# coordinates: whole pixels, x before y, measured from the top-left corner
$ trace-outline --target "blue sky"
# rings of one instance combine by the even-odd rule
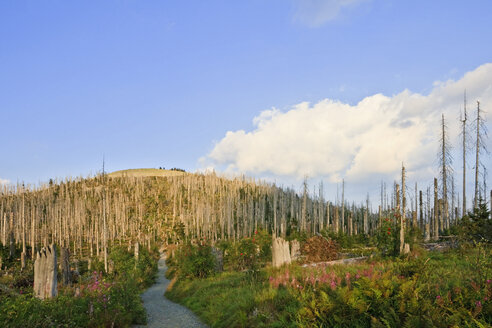
[[[492,2],[485,1],[296,0],[288,1],[0,1],[0,138],[2,146],[0,161],[0,179],[33,183],[56,177],[87,175],[99,171],[104,153],[108,170],[144,167],[179,167],[191,171],[210,166],[220,170],[237,172],[241,168],[249,175],[267,177],[286,183],[298,183],[303,161],[293,169],[280,172],[242,163],[245,159],[230,154],[242,141],[227,141],[226,133],[237,136],[242,129],[248,137],[258,130],[258,122],[274,123],[267,113],[274,107],[279,113],[296,112],[299,104],[308,102],[313,106],[328,99],[354,108],[363,100],[381,94],[394,100],[407,89],[410,97],[431,95],[439,85],[436,81],[456,81],[461,89],[463,76],[492,61]],[[396,171],[392,168],[354,174],[352,185],[359,179],[362,190],[384,178],[390,183]],[[323,179],[333,184],[348,173],[355,154],[331,173],[309,168],[306,172],[313,180]],[[484,109],[490,111],[492,103],[486,103],[492,77],[486,78],[469,97],[471,103],[481,96]],[[433,163],[415,163],[415,177],[428,183]],[[454,103],[444,106],[449,112],[450,125],[454,124],[459,114],[460,101],[453,98]],[[310,132],[289,126],[296,140]],[[337,145],[337,140],[331,140],[323,150]],[[269,161],[268,157],[257,156],[259,161]],[[264,138],[276,138],[273,132]],[[253,151],[242,156],[255,156]],[[255,140],[262,146],[263,138]]]

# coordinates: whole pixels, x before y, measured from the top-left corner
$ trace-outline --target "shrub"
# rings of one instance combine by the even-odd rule
[[[382,256],[394,256],[398,255],[399,251],[399,240],[400,226],[397,222],[398,218],[398,215],[388,218],[384,218],[381,226],[375,237],[376,246]]]
[[[21,272],[18,263],[12,269],[14,273],[8,285],[12,292],[0,294],[0,327],[126,327],[132,324],[144,324],[146,320],[146,314],[140,299],[140,291],[153,280],[157,267],[155,262],[156,256],[156,251],[141,250],[140,259],[136,266],[132,255],[124,247],[113,247],[109,255],[109,260],[113,262],[113,273],[104,275],[101,273],[104,265],[101,261],[93,261],[93,268],[100,269],[80,276],[80,282],[71,286],[59,286],[59,293],[57,297],[43,301],[33,297],[32,292],[32,285],[33,273],[30,265],[27,269]]]
[[[189,243],[179,248],[176,254],[176,258],[175,262],[178,269],[178,274],[183,277],[189,277],[204,278],[213,274],[215,269],[215,259],[212,253],[211,246],[205,243],[198,245],[193,245]]]
[[[462,219],[460,226],[460,236],[462,241],[465,241],[475,243],[481,242],[487,244],[492,244],[492,220],[488,217],[490,217],[490,212],[487,208],[487,204],[481,199],[479,201],[479,207],[475,209]]]
[[[257,269],[258,265],[257,260],[259,252],[259,248],[255,241],[251,238],[245,238],[234,244],[232,248],[228,257],[229,261],[232,265],[234,270],[238,271],[247,270],[253,270]]]

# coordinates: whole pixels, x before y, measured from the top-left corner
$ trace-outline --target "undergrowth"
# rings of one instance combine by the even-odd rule
[[[40,300],[34,297],[32,289],[33,275],[32,269],[28,269],[21,272],[19,266],[13,266],[8,274],[0,278],[0,283],[4,288],[4,292],[0,292],[0,327],[127,327],[133,324],[146,324],[146,314],[140,298],[140,292],[153,283],[157,268],[158,251],[154,249],[150,251],[141,248],[138,262],[135,261],[132,254],[122,247],[114,247],[109,254],[109,258],[112,263],[113,269],[111,273],[103,274],[101,262],[93,261],[93,270],[86,272],[71,286],[59,286],[58,296],[52,299]],[[32,267],[32,262],[29,262],[27,268]]]
[[[364,264],[304,268],[294,264],[280,269],[266,268],[260,270],[260,274],[253,278],[246,272],[227,272],[204,279],[181,279],[165,294],[170,298],[190,308],[212,327],[442,327],[490,327],[492,323],[492,269],[490,249],[472,249],[443,253],[431,252],[415,258],[384,258]]]

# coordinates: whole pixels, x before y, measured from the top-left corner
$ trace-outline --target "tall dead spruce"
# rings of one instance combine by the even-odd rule
[[[480,159],[480,155],[484,153],[489,153],[486,147],[487,129],[485,123],[486,122],[480,107],[480,103],[481,102],[477,101],[477,114],[475,122],[476,141],[475,146],[475,153],[476,157],[475,164],[475,181],[474,201],[473,206],[474,210],[478,208],[478,202],[480,197],[485,198],[487,193],[486,189],[481,192],[480,188],[479,181],[480,174],[484,175],[485,167]],[[484,168],[480,173],[480,167]]]
[[[442,198],[442,207],[443,207],[441,215],[444,230],[449,228],[449,220],[448,197],[448,179],[452,173],[451,164],[452,164],[451,147],[449,142],[448,131],[444,116],[442,114],[441,127],[440,142],[439,161],[439,165],[440,177],[442,188],[441,192]]]

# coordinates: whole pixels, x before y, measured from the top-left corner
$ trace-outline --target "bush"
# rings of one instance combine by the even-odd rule
[[[178,270],[178,274],[183,277],[194,278],[192,277],[200,278],[204,278],[213,274],[215,269],[215,258],[212,253],[211,246],[203,242],[202,244],[196,246],[189,243],[179,248],[176,253],[176,258],[174,262],[176,265]]]
[[[255,231],[252,237],[247,237],[235,242],[229,241],[219,241],[215,246],[224,252],[224,267],[230,270],[256,270],[264,266],[272,260],[272,238],[266,230],[260,229]]]
[[[479,207],[475,209],[462,219],[460,224],[459,235],[461,240],[466,242],[477,243],[481,242],[489,245],[492,244],[492,220],[488,217],[490,217],[490,212],[487,208],[487,204],[481,199],[479,201]]]
[[[259,251],[260,251],[259,247],[253,239],[254,238],[244,238],[239,241],[232,246],[229,252],[227,259],[232,268],[237,271],[248,270],[254,270],[258,268],[258,263],[257,263]]]
[[[382,256],[395,256],[399,254],[399,240],[400,226],[397,220],[399,219],[397,215],[390,218],[384,218],[381,226],[375,237],[376,246]]]
[[[101,261],[93,260],[93,268],[100,269],[83,274],[80,278],[80,282],[71,286],[59,286],[59,295],[52,299],[40,300],[32,296],[32,285],[33,273],[31,269],[20,271],[19,263],[15,262],[17,266],[10,268],[14,273],[7,286],[12,292],[0,294],[0,327],[126,327],[132,324],[144,324],[146,320],[146,314],[140,298],[140,291],[153,281],[157,268],[156,262],[157,250],[141,249],[140,258],[136,266],[132,255],[123,247],[113,247],[108,255],[114,269],[111,274],[101,274],[104,265]],[[2,283],[8,282],[4,278]]]
[[[329,239],[334,240],[342,248],[352,248],[358,245],[364,246],[368,245],[370,240],[367,235],[363,234],[351,235],[351,236],[341,231],[337,233],[333,232],[332,230],[327,228],[321,231],[321,235]]]

